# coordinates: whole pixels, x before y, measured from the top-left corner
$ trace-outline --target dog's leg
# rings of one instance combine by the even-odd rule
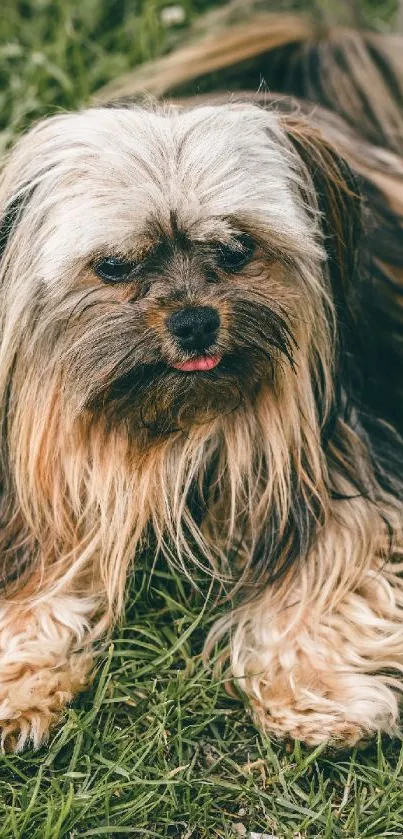
[[[29,742],[35,749],[47,738],[50,728],[58,720],[65,705],[71,701],[74,695],[88,685],[91,673],[92,657],[86,638],[89,632],[89,622],[94,613],[94,604],[89,598],[59,594],[30,603],[24,602],[3,603],[0,609],[0,721],[1,743],[3,749],[21,751]]]
[[[379,731],[394,734],[398,729],[399,674],[403,671],[403,589],[397,566],[383,565],[381,552],[376,553],[373,534],[377,528],[376,513],[367,517],[368,528],[347,528],[341,521],[328,528],[319,547],[299,573],[298,585],[285,587],[280,597],[268,588],[259,599],[244,606],[239,612],[231,643],[232,671],[241,689],[249,698],[255,718],[275,738],[295,738],[314,746],[325,741],[340,747],[351,746]]]

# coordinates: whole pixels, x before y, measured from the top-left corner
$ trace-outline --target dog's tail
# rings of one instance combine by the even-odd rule
[[[373,143],[403,153],[403,38],[336,26],[325,26],[302,14],[272,13],[256,13],[241,23],[232,23],[228,12],[226,19],[215,32],[175,51],[167,56],[144,65],[104,88],[97,98],[98,102],[110,99],[128,99],[148,94],[158,98],[242,90],[266,90],[270,93],[282,93],[317,103],[340,115],[365,138]]]

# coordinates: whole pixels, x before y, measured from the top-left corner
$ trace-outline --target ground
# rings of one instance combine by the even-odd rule
[[[130,604],[124,624],[116,631],[112,645],[100,654],[98,672],[92,690],[78,699],[46,748],[18,756],[0,756],[0,839],[48,839],[109,836],[174,837],[185,839],[220,839],[261,834],[286,839],[309,837],[399,837],[403,831],[403,749],[399,742],[377,742],[365,752],[339,755],[307,750],[297,743],[286,748],[273,744],[253,727],[242,704],[225,691],[225,677],[213,680],[200,658],[204,638],[219,606],[214,605],[214,591],[205,609],[205,597],[165,568],[159,567],[151,578],[147,566],[137,568],[132,580]],[[3,0],[0,16],[0,148],[6,148],[14,137],[41,115],[82,104],[96,88],[137,63],[159,53],[180,39],[187,24],[212,3],[208,0],[183,0],[180,4],[146,0],[80,0]],[[355,4],[363,19],[381,30],[393,24],[396,2],[366,2]],[[184,9],[184,23],[166,29],[161,21],[161,7],[176,4]],[[301,0],[285,6],[309,5]]]

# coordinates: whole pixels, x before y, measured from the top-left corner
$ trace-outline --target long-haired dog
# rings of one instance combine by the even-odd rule
[[[302,17],[260,17],[167,59],[129,82],[130,94],[147,86],[155,94],[182,89],[192,76],[201,90],[211,71],[218,70],[224,89],[236,77],[256,89],[260,74],[282,96],[263,95],[228,103],[100,106],[43,120],[18,142],[4,167],[0,188],[1,237],[0,340],[1,494],[0,716],[3,747],[39,746],[65,704],[90,681],[93,645],[106,634],[123,609],[128,569],[141,550],[156,551],[191,575],[195,563],[234,586],[233,608],[211,633],[209,646],[226,634],[232,672],[260,724],[276,737],[296,737],[310,744],[352,745],[378,731],[396,733],[403,661],[402,406],[403,163],[402,92],[398,52],[392,39],[347,32],[317,33]]]

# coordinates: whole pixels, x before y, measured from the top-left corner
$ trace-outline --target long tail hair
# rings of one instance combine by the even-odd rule
[[[218,30],[191,43],[156,61],[147,63],[103,88],[97,95],[97,101],[131,98],[146,93],[156,97],[179,96],[245,90],[253,91],[262,90],[294,96],[318,104],[339,115],[370,142],[399,153],[403,153],[403,38],[339,26],[326,26],[306,15],[293,13],[254,13],[246,21],[231,24],[231,10],[234,4],[228,4],[226,15],[220,17]],[[198,25],[202,32],[208,27]]]

